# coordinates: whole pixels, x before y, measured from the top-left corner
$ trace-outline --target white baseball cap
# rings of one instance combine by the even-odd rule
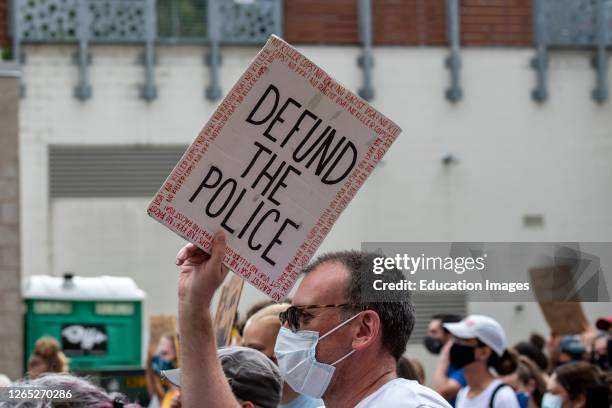
[[[482,315],[471,315],[456,323],[445,323],[443,326],[453,335],[458,338],[465,339],[477,338],[483,343],[491,348],[498,356],[502,356],[507,346],[507,342],[505,333],[502,327],[497,321],[490,317]]]

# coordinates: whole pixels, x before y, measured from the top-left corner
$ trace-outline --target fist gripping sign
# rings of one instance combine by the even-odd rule
[[[278,37],[272,36],[222,102],[156,194],[147,210],[152,217],[205,251],[210,251],[213,233],[222,229],[227,237],[224,264],[275,301],[280,301],[288,294],[303,267],[307,264],[337,219],[401,131],[399,127],[360,98],[345,88],[305,57]]]

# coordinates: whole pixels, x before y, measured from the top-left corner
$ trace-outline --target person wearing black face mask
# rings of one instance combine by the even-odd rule
[[[460,315],[444,314],[433,315],[428,327],[428,332],[423,341],[425,347],[431,354],[440,354],[432,379],[432,388],[444,397],[450,404],[454,406],[456,396],[460,389],[466,385],[463,369],[454,367],[449,360],[449,352],[452,341],[452,335],[443,325],[447,323],[455,323],[461,321]]]
[[[507,350],[507,342],[505,334],[500,324],[489,316],[472,315],[457,323],[450,323],[443,325],[454,336],[449,352],[450,363],[457,368],[463,368],[467,385],[459,391],[456,401],[456,408],[520,408],[519,401],[513,389],[490,371],[491,366],[498,375],[508,375],[517,369],[517,358]]]

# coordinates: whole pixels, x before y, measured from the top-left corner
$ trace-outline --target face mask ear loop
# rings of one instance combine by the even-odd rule
[[[358,316],[361,314],[359,313],[357,313],[357,314],[346,320],[334,328],[329,331],[325,334],[319,338],[319,342],[320,341],[326,337],[339,329],[353,320]]]
[[[356,350],[352,349],[354,350],[352,350],[344,356],[339,359],[330,365],[334,366],[345,359],[352,355]]]

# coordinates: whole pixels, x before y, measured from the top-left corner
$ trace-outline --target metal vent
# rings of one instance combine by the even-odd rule
[[[420,344],[427,332],[428,325],[433,315],[438,314],[457,314],[464,317],[467,313],[467,294],[463,292],[451,293],[453,292],[412,292],[412,298],[415,309],[416,320],[414,329],[408,344]]]
[[[51,198],[70,197],[152,197],[169,174],[186,149],[186,146],[57,146],[49,146],[49,189]]]

